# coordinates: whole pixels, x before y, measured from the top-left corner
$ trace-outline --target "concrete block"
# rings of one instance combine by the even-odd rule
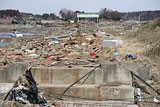
[[[32,70],[33,76],[38,83],[59,84],[70,84],[76,81],[87,73],[93,69],[94,68],[47,68],[43,67],[39,68],[35,67],[36,68],[32,68]],[[132,83],[132,79],[130,73],[125,69],[122,67],[116,64],[102,64],[102,68],[97,68],[90,76],[85,83],[86,84],[97,84],[114,85],[122,85],[120,84],[127,85],[131,85]],[[81,84],[85,78],[78,83],[79,84]]]
[[[19,76],[23,74],[28,67],[28,63],[18,62],[14,63],[12,63],[12,64],[6,67],[4,67],[1,69],[0,70],[0,83],[7,82],[13,82],[13,83],[17,80]]]
[[[102,76],[101,75],[102,80],[102,84],[107,85],[132,85],[132,79],[131,75],[126,69],[119,65],[114,63],[109,63],[111,64],[101,64]]]
[[[142,79],[147,80],[151,79],[152,70],[151,69],[151,65],[147,64],[143,64],[129,63],[123,63],[123,67],[124,66],[135,73],[136,74],[142,78]]]
[[[80,68],[82,67],[78,68],[79,67],[75,68],[59,68],[53,67],[55,68],[38,67],[33,67],[31,73],[32,71],[33,76],[37,82],[41,84],[41,83],[56,84],[70,84],[76,81],[87,73],[93,69],[94,68]],[[86,84],[96,84],[100,83],[100,80],[101,76],[100,78],[101,74],[100,76],[101,73],[99,69],[97,68],[90,76],[85,83]],[[78,83],[79,84],[81,84],[85,78]]]
[[[120,99],[133,98],[132,101],[134,100],[134,90],[132,86],[128,85],[121,85],[119,86],[105,86],[100,88],[101,92],[101,99],[105,100],[103,101],[110,99]],[[127,101],[126,99],[125,101]]]

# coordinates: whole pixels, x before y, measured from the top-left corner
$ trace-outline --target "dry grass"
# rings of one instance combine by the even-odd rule
[[[155,60],[160,60],[159,55],[160,57],[160,19],[157,19],[157,20],[150,22],[143,23],[142,25],[137,31],[130,35],[130,37],[136,37],[136,39],[140,42],[147,44],[145,45],[150,45],[150,46],[146,52],[146,55],[153,59],[153,60],[157,59]]]
[[[151,63],[147,61],[149,61],[144,55],[147,46],[144,44],[140,42],[139,41],[138,43],[136,38],[120,36],[110,36],[105,39],[107,40],[121,40],[123,41],[122,45],[119,45],[111,47],[107,47],[102,50],[100,54],[101,57],[102,55],[104,61],[105,60],[109,61],[110,58],[115,58],[120,60],[121,62],[125,56],[127,55],[125,54],[131,53],[135,58],[136,56],[136,60],[132,60],[135,62],[142,63],[144,62]],[[115,56],[112,54],[116,52],[120,53],[119,54],[118,56]],[[130,61],[132,61],[131,59]]]

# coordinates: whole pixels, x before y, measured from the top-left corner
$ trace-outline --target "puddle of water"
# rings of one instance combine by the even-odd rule
[[[5,42],[0,42],[0,47],[6,47],[7,43]]]
[[[41,34],[27,33],[23,33],[19,32],[23,35],[23,38],[32,38],[41,36],[45,36],[45,34]],[[8,32],[0,32],[0,38],[12,38],[12,33]]]

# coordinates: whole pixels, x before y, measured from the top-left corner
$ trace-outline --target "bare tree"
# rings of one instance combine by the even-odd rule
[[[121,14],[117,11],[114,11],[110,9],[103,8],[99,11],[100,17],[100,18],[105,19],[118,20],[122,19],[121,18]]]
[[[49,15],[50,14],[46,13],[42,15],[42,18],[46,19],[45,20],[49,19]]]
[[[55,20],[58,19],[58,15],[57,17],[54,13],[50,13],[50,18],[51,20]]]
[[[61,9],[59,13],[61,18],[63,18],[61,19],[66,21],[69,20],[73,20],[75,18],[76,14],[71,10],[64,8],[62,9]]]

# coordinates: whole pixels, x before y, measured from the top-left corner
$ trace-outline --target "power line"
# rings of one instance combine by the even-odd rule
[[[150,88],[159,95],[160,95],[160,93],[156,90],[148,83],[140,77],[127,68],[126,67],[122,65],[122,62],[120,65],[131,73],[131,75],[135,76],[135,77],[141,81],[147,86]]]
[[[77,83],[82,79],[88,75],[90,75],[94,70],[100,66],[100,65],[96,66],[95,65],[94,69],[93,69],[89,72],[76,81],[69,86],[63,91],[65,92],[61,92],[63,93],[57,97],[57,98],[61,99],[62,95],[63,97],[64,95],[71,87]]]

